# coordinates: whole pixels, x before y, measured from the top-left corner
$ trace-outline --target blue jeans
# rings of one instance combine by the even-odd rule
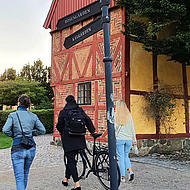
[[[33,147],[29,149],[22,149],[17,152],[12,153],[11,156],[14,173],[16,184],[16,189],[19,190],[25,190],[27,185],[28,177],[29,170],[33,160],[35,156],[36,149],[37,148]]]
[[[118,160],[119,167],[121,175],[121,176],[125,176],[125,170],[132,167],[131,166],[131,165],[129,157],[130,150],[132,146],[132,140],[116,140],[116,149]]]

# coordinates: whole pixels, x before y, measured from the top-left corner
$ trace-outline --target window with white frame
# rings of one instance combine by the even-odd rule
[[[86,82],[82,83],[78,83],[77,90],[78,91],[77,96],[77,103],[80,105],[90,105],[91,103],[91,82]]]

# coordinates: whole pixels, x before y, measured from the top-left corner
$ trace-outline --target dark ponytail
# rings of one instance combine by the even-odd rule
[[[30,98],[26,95],[24,94],[20,96],[18,100],[21,106],[24,106],[26,108],[30,107],[31,103]]]

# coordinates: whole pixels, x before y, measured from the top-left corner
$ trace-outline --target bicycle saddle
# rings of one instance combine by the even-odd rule
[[[93,133],[92,135],[94,138],[95,139],[101,136],[103,134],[101,133]]]

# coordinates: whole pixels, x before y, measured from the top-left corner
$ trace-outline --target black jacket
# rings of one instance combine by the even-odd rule
[[[91,120],[86,114],[77,104],[73,103],[67,103],[64,108],[60,111],[58,119],[58,123],[57,123],[56,127],[59,132],[61,136],[63,147],[64,151],[67,152],[74,150],[83,149],[86,147],[86,143],[85,136],[75,136],[69,135],[65,129],[65,118],[67,121],[68,117],[68,114],[67,116],[68,110],[79,109],[81,109],[81,110],[84,114],[86,122],[86,126],[90,133],[92,134],[96,131],[95,130],[94,126]]]

